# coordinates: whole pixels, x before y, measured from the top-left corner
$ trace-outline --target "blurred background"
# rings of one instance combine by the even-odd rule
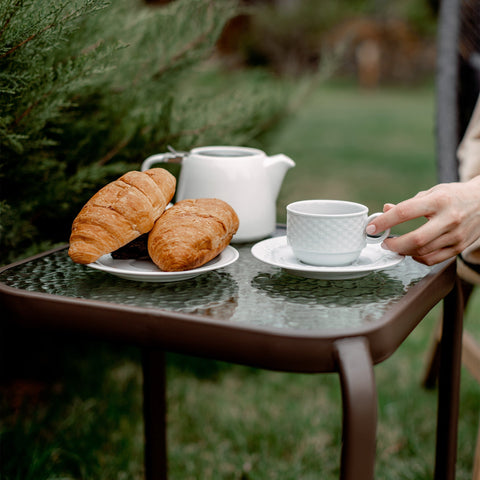
[[[100,187],[126,171],[138,168],[146,156],[168,150],[168,144],[179,150],[214,144],[258,146],[271,154],[281,150],[296,160],[298,168],[290,172],[279,205],[279,221],[283,219],[285,202],[295,196],[296,185],[310,196],[344,195],[350,174],[371,177],[371,183],[382,184],[391,173],[376,170],[385,159],[395,169],[397,192],[379,193],[380,201],[395,201],[435,181],[424,170],[433,168],[433,157],[427,167],[425,155],[431,155],[432,125],[432,80],[435,68],[435,41],[436,5],[429,1],[315,0],[186,0],[142,2],[138,0],[55,2],[45,0],[14,3],[2,0],[0,13],[2,22],[0,62],[3,88],[0,103],[0,248],[2,264],[68,240],[71,222],[85,202]],[[414,184],[405,191],[406,182],[398,173],[416,170]],[[320,175],[317,189],[312,185],[313,173]],[[372,191],[369,184],[363,185],[363,192]]]
[[[277,202],[277,221],[284,222],[286,204],[305,198],[336,198],[366,203],[372,212],[381,210],[385,202],[398,202],[435,184],[434,129],[434,82],[436,55],[436,2],[425,0],[180,0],[163,1],[25,0],[21,2],[0,1],[0,261],[5,264],[68,241],[72,219],[94,192],[126,171],[139,168],[144,157],[167,150],[169,145],[180,151],[211,144],[246,145],[289,155],[297,164],[287,174]],[[281,374],[168,354],[169,450],[171,479],[290,479],[337,478],[341,437],[340,391],[337,377]],[[141,479],[143,474],[142,382],[139,352],[135,349],[70,339],[52,349],[55,339],[38,337],[18,348],[17,369],[1,381],[0,479]],[[420,388],[423,359],[438,312],[433,312],[390,360],[375,368],[379,393],[378,479],[431,479],[435,429],[436,393]],[[470,479],[478,418],[478,386],[466,373],[463,378],[457,479]],[[475,297],[470,307],[469,330],[480,332],[480,302]],[[403,225],[395,234],[412,227]]]

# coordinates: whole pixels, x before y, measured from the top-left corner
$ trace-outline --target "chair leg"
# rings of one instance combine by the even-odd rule
[[[434,476],[435,480],[455,480],[455,467],[457,455],[457,442],[460,384],[463,323],[463,304],[461,285],[457,282],[452,291],[444,298],[443,305],[442,338],[440,350],[440,365],[438,377],[437,439],[436,446],[435,471]]]
[[[442,314],[440,314],[440,318],[438,319],[436,327],[433,333],[431,342],[426,357],[426,367],[422,382],[423,386],[428,389],[432,389],[436,387],[438,376],[440,352],[439,350],[441,341],[441,330]],[[460,280],[460,284],[462,292],[463,306],[464,310],[465,310],[474,288],[474,285],[466,281]]]
[[[476,381],[480,383],[480,346],[472,336],[468,332],[464,332],[463,337],[462,362],[470,373],[475,379]],[[479,418],[479,428],[477,436],[476,447],[474,455],[473,480],[480,480],[480,416]]]
[[[437,384],[439,365],[440,356],[441,328],[442,320],[443,319],[439,318],[435,327],[430,344],[426,357],[427,358],[426,363],[427,363],[424,375],[422,380],[422,384],[425,388],[430,389],[434,389]]]

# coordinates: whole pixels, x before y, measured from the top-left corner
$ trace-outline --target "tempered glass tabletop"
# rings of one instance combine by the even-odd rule
[[[323,280],[294,276],[278,267],[269,265],[253,257],[251,250],[252,244],[235,244],[240,259],[229,266],[205,273],[194,278],[167,283],[152,283],[119,278],[108,273],[73,263],[70,259],[65,248],[8,268],[0,272],[0,282],[6,286],[29,292],[123,305],[198,315],[208,319],[239,325],[291,329],[308,332],[320,329],[340,329],[365,326],[377,321],[416,284],[430,272],[430,268],[407,258],[400,264],[392,268],[371,273],[361,278],[342,280]]]

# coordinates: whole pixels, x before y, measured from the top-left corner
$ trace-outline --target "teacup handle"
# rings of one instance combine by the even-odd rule
[[[366,236],[366,240],[368,244],[380,243],[387,238],[390,234],[390,229],[386,229],[380,236],[375,235],[371,235],[367,234]],[[369,216],[367,219],[366,225],[367,225],[373,220],[379,216],[382,215],[382,212],[378,212]]]

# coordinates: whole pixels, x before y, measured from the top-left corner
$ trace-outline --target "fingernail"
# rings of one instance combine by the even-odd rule
[[[385,250],[389,250],[390,252],[390,248],[385,244],[387,243],[383,242],[381,244],[381,248]]]
[[[366,233],[369,235],[373,235],[375,233],[376,229],[375,225],[371,224],[369,224],[366,228]]]

